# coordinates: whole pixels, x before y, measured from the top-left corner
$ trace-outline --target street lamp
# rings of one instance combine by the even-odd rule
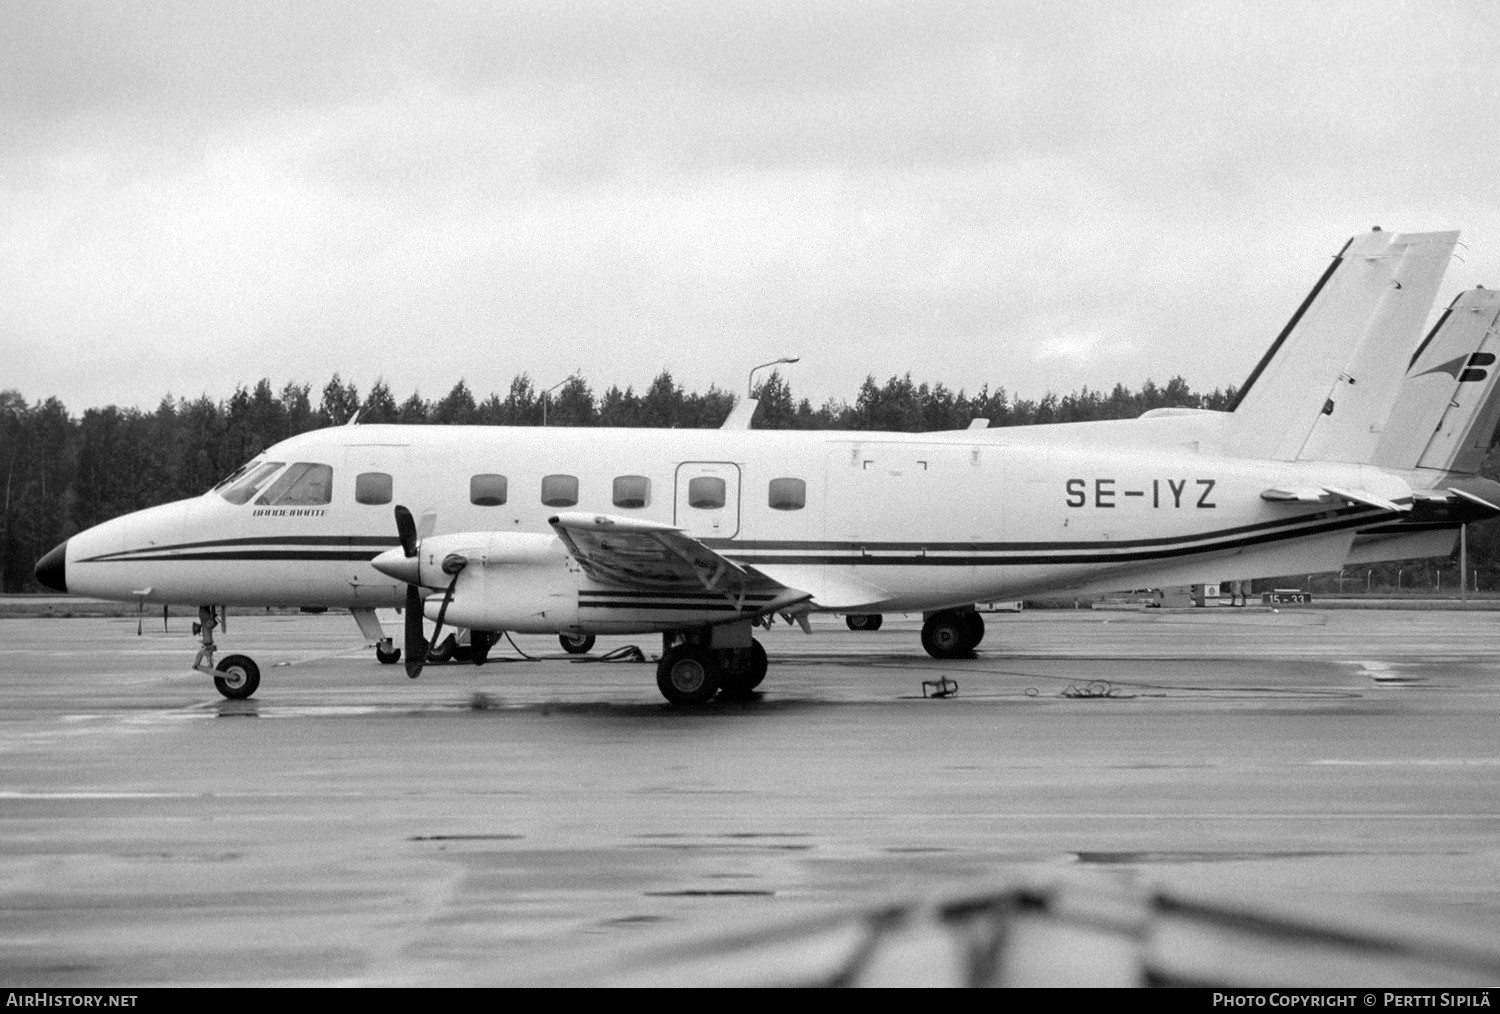
[[[800,361],[800,357],[783,357],[776,360],[761,364],[753,368],[749,372],[749,377],[747,381],[747,397],[753,398],[753,379],[754,373],[761,369],[771,366],[783,364],[794,364]]]
[[[566,384],[577,376],[576,370],[575,373],[568,376],[542,393],[542,425],[544,428],[547,424],[547,410],[551,393]]]

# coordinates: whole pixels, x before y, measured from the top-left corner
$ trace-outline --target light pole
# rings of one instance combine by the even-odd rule
[[[575,378],[576,372],[544,391],[542,395],[542,427],[547,426],[547,411],[551,393]]]
[[[747,398],[753,398],[753,379],[754,373],[761,369],[771,366],[783,364],[793,364],[800,361],[800,357],[783,357],[772,361],[758,365],[750,370],[747,382]]]

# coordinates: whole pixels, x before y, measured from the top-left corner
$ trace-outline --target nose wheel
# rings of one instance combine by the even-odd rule
[[[247,656],[235,654],[227,656],[217,663],[216,669],[219,675],[213,676],[215,687],[225,698],[236,700],[248,698],[254,694],[260,684],[260,672],[255,662]]]

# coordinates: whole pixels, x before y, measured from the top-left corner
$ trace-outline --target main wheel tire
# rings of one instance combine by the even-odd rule
[[[921,634],[922,647],[934,658],[947,660],[965,657],[972,650],[967,623],[962,614],[954,611],[944,611],[934,615],[925,622]]]
[[[454,657],[458,647],[456,635],[450,634],[437,644],[430,646],[427,653],[427,661],[434,663],[446,663]]]
[[[213,678],[216,689],[226,698],[235,700],[248,698],[254,694],[260,684],[260,675],[258,667],[249,657],[236,654],[224,657],[214,668],[224,674]]]
[[[722,674],[718,661],[710,650],[691,645],[680,645],[667,652],[657,666],[657,680],[660,691],[670,703],[681,705],[699,705],[709,702],[720,689]]]
[[[969,634],[970,650],[976,648],[983,640],[985,633],[985,621],[978,611],[963,613]]]
[[[884,617],[880,614],[847,614],[846,619],[846,624],[850,630],[859,631],[872,631],[880,629]]]
[[[584,654],[590,651],[594,646],[596,639],[592,634],[565,634],[559,634],[559,642],[564,651],[570,654]]]
[[[389,665],[399,662],[402,654],[401,648],[393,648],[390,652],[386,652],[378,643],[375,650],[376,659],[382,664]]]
[[[764,679],[768,669],[768,660],[764,647],[757,641],[752,640],[750,648],[744,650],[749,657],[741,660],[744,664],[738,669],[724,668],[721,677],[721,695],[732,698],[749,697]]]

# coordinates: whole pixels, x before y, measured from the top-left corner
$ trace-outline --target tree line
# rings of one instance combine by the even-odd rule
[[[361,423],[715,428],[724,422],[737,396],[714,385],[703,392],[685,390],[665,369],[641,392],[613,385],[599,395],[577,374],[549,393],[539,391],[526,373],[514,378],[505,393],[478,397],[462,379],[443,397],[429,401],[416,392],[400,402],[382,380],[363,393],[335,373],[314,400],[312,385],[291,382],[276,391],[266,378],[221,400],[164,397],[154,411],[118,407],[90,408],[75,418],[55,396],[30,404],[17,390],[0,391],[0,468],[4,469],[3,516],[0,521],[0,584],[5,592],[37,590],[31,568],[43,553],[75,532],[131,511],[200,494],[264,448],[296,434],[357,419]],[[756,428],[918,431],[962,430],[979,417],[1001,426],[1128,418],[1164,406],[1226,410],[1233,403],[1235,389],[1194,392],[1180,376],[1161,387],[1148,379],[1137,391],[1118,384],[1108,392],[1088,389],[1029,400],[986,385],[973,394],[896,375],[881,383],[867,376],[852,402],[832,398],[818,406],[795,397],[787,379],[772,371],[757,388]],[[1471,530],[1471,565],[1500,576],[1500,536]]]

